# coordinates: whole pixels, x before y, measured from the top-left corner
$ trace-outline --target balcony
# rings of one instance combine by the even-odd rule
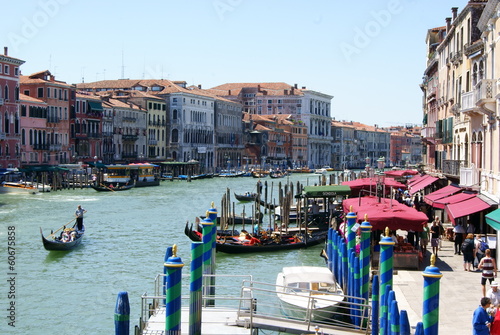
[[[137,118],[133,117],[123,117],[122,121],[123,120],[125,122],[136,122],[137,120]]]
[[[60,119],[56,116],[48,116],[47,118],[47,122],[50,123],[59,123],[60,121]]]
[[[460,185],[463,186],[468,187],[476,185],[479,183],[481,174],[479,170],[472,163],[472,167],[461,167],[460,170]]]
[[[101,134],[100,133],[96,133],[90,132],[92,133],[88,133],[88,137],[91,138],[101,138]]]
[[[149,145],[157,145],[158,143],[158,141],[156,140],[152,140],[151,138],[148,142]]]
[[[469,92],[467,92],[462,94],[461,105],[461,111],[464,112],[468,112],[474,110],[476,107],[475,100],[475,92],[473,91]]]
[[[138,139],[138,135],[122,135],[122,140],[125,141],[137,141]]]
[[[436,128],[434,127],[423,127],[421,131],[421,136],[424,138],[434,138],[436,134]]]
[[[61,151],[62,149],[62,144],[52,144],[49,146],[49,150],[52,151]]]
[[[486,114],[490,114],[496,112],[496,101],[497,87],[496,80],[487,80],[483,79],[476,85],[475,92],[476,105]]]
[[[458,177],[460,176],[460,168],[463,163],[465,163],[465,161],[459,160],[443,160],[442,171],[445,175],[453,176]]]
[[[49,145],[47,144],[35,144],[32,146],[34,150],[49,150]]]

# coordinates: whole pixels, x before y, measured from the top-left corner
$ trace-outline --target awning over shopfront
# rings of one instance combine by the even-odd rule
[[[418,171],[414,170],[388,170],[390,171],[385,171],[384,174],[389,177],[398,178],[409,176],[417,175],[418,173]]]
[[[407,185],[409,187],[413,185],[427,177],[429,175],[416,175],[409,179]]]
[[[102,103],[100,102],[94,101],[90,101],[90,100],[88,101],[89,107],[90,109],[94,111],[103,111]]]
[[[428,175],[427,176],[416,183],[409,186],[409,193],[412,194],[413,194],[421,190],[430,185],[436,181],[440,179],[439,178]]]
[[[427,195],[425,195],[424,199],[425,203],[426,203],[432,206],[432,205],[436,200],[444,198],[450,196],[459,192],[463,189],[458,186],[453,184],[444,187],[431,193]]]
[[[352,196],[359,196],[362,190],[376,192],[377,182],[376,178],[360,178],[353,180],[340,183],[345,186],[349,186],[352,192]],[[392,178],[385,178],[383,182],[384,187],[385,191],[385,194],[389,195],[391,191],[391,188],[400,189],[406,189],[406,186]]]
[[[431,205],[432,207],[440,209],[444,209],[446,205],[451,204],[459,203],[470,199],[476,197],[476,194],[470,193],[459,193],[450,196],[435,200]]]
[[[475,213],[482,211],[486,209],[490,208],[490,205],[485,202],[481,200],[476,196],[475,196],[467,200],[455,203],[446,204],[445,209],[452,222],[455,222],[455,219]]]
[[[498,231],[499,229],[500,231],[500,209],[497,209],[493,211],[485,216],[486,222],[489,225],[494,229]]]

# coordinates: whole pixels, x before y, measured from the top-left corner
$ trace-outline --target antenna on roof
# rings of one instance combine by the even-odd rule
[[[124,73],[124,67],[125,69],[124,62],[124,52],[122,48],[122,69],[121,78],[123,79],[125,78]]]
[[[81,69],[82,83],[84,83],[84,71],[85,67],[82,67]]]

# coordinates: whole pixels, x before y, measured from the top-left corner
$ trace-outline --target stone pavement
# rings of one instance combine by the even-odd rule
[[[472,313],[479,306],[482,295],[481,273],[464,271],[463,266],[463,255],[454,255],[454,242],[444,239],[442,251],[438,251],[438,255],[435,266],[438,267],[443,276],[440,281],[439,334],[468,335],[472,334]],[[423,302],[423,272],[430,263],[430,242],[427,252],[419,271],[398,270],[393,279],[394,289],[398,303],[399,310],[406,310],[410,320],[410,324],[414,331],[417,322],[422,321]],[[489,282],[485,288],[489,289]]]

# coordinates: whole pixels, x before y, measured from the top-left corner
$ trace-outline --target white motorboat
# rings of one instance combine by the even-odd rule
[[[345,297],[342,289],[335,279],[331,271],[327,267],[304,266],[297,266],[295,267],[284,267],[282,271],[278,274],[276,282],[276,291],[281,305],[282,311],[287,317],[305,320],[319,321],[332,318],[338,307]]]
[[[39,188],[30,183],[24,182],[2,182],[0,189],[0,193],[37,193],[39,192]]]
[[[326,168],[319,168],[321,169],[317,169],[313,172],[316,174],[320,174],[325,175],[329,172],[328,171]]]

